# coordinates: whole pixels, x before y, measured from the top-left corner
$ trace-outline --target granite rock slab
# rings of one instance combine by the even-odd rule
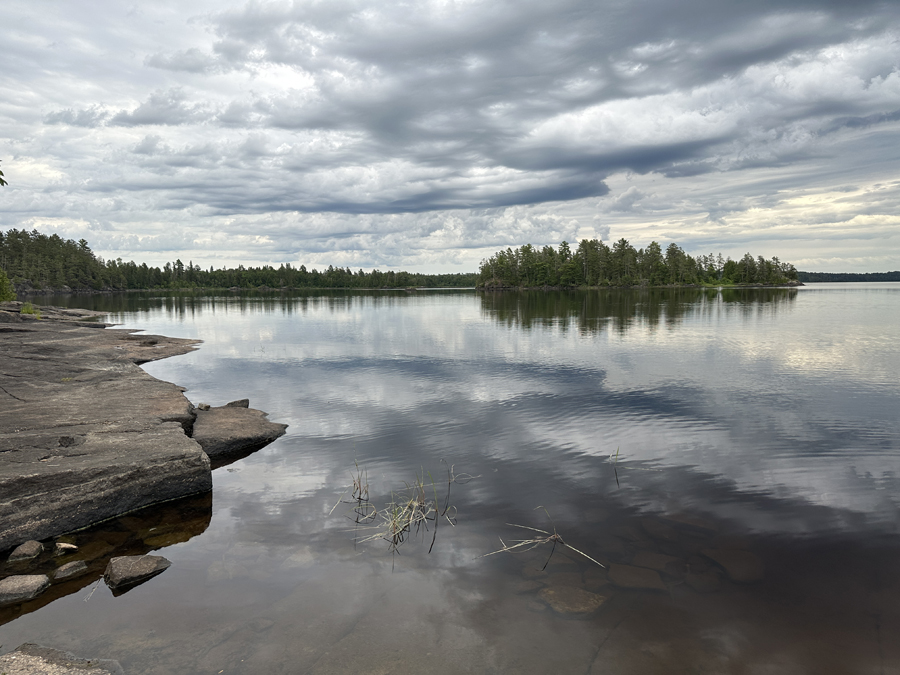
[[[0,551],[31,539],[42,540],[156,503],[210,490],[212,486],[210,461],[198,443],[188,436],[194,421],[193,407],[178,386],[152,378],[138,364],[193,350],[198,341],[143,335],[84,322],[84,311],[67,318],[16,321],[17,315],[5,308],[16,303],[1,303],[0,308]]]

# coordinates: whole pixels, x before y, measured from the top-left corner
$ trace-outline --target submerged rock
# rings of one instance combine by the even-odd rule
[[[731,580],[740,583],[751,583],[761,580],[764,575],[764,564],[761,558],[749,551],[737,549],[705,549],[700,552],[722,568]]]
[[[19,562],[33,559],[40,555],[44,549],[43,544],[35,540],[31,540],[23,543],[13,550],[8,559],[9,563]]]
[[[667,571],[668,566],[673,565],[683,564],[679,558],[659,553],[647,551],[637,551],[632,560],[632,566],[647,568],[661,572]]]
[[[111,559],[104,574],[104,579],[111,590],[123,592],[163,572],[171,566],[171,562],[162,556],[145,555],[141,556],[127,556],[115,557]]]
[[[544,588],[538,593],[538,597],[545,602],[556,612],[565,615],[587,615],[597,610],[605,601],[607,597],[572,586],[561,585]]]
[[[87,572],[89,568],[86,562],[82,560],[67,563],[59,567],[54,574],[54,581],[59,581],[80,576]]]
[[[608,580],[618,587],[636,590],[645,590],[666,591],[667,588],[661,579],[657,571],[651,569],[626,565],[616,564],[611,564],[608,573]]]
[[[0,580],[0,606],[22,603],[35,598],[47,589],[51,583],[46,575],[13,575]]]
[[[700,573],[688,573],[684,575],[684,583],[697,593],[711,593],[719,590],[721,583],[719,575],[711,571]]]
[[[123,675],[124,671],[117,661],[102,659],[83,659],[66,652],[33,644],[26,643],[20,646],[14,651],[0,657],[0,673],[7,675]]]

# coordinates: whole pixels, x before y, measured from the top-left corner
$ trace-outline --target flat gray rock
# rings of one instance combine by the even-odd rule
[[[193,439],[198,442],[206,453],[212,459],[238,454],[261,447],[273,441],[285,433],[287,425],[270,422],[265,412],[235,404],[245,401],[235,401],[225,406],[212,407],[208,410],[198,410],[192,433]]]
[[[88,572],[88,566],[86,562],[82,560],[67,563],[59,567],[54,574],[54,581],[59,581],[80,576]]]
[[[123,675],[124,671],[117,661],[102,659],[83,659],[62,651],[33,644],[23,644],[14,651],[0,657],[0,672],[4,675]]]
[[[51,583],[46,575],[13,575],[0,580],[0,606],[18,604],[35,598],[47,589]]]
[[[0,324],[0,524],[0,551],[31,539],[42,540],[156,503],[211,490],[212,484],[210,461],[198,444],[186,435],[194,420],[193,408],[178,386],[153,378],[136,364],[193,350],[196,341],[135,334],[80,322],[46,319],[39,321]],[[0,308],[0,315],[13,314]]]
[[[34,540],[29,540],[20,545],[13,550],[8,559],[9,563],[19,562],[36,558],[43,552],[44,548],[42,543]]]
[[[140,556],[127,556],[115,557],[111,559],[104,574],[104,579],[108,586],[114,591],[132,587],[149,579],[163,572],[170,566],[172,562],[161,556],[144,555]]]

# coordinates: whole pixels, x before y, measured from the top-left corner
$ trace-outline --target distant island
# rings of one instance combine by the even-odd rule
[[[691,256],[675,243],[669,244],[665,250],[655,241],[643,248],[636,249],[623,237],[610,247],[598,239],[582,240],[574,250],[564,240],[557,249],[548,245],[539,249],[529,244],[516,249],[506,248],[481,263],[478,286],[483,289],[581,287],[653,287],[707,285],[800,285],[795,267],[774,257],[770,260],[746,254],[738,261],[718,255]]]
[[[900,281],[900,271],[885,272],[877,273],[839,273],[817,272],[809,272],[799,271],[798,276],[799,280],[804,283],[829,282],[895,282]]]

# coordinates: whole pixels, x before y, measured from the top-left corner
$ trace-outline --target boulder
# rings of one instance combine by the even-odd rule
[[[764,563],[757,555],[749,551],[737,549],[703,549],[701,553],[722,568],[731,580],[740,583],[751,583],[761,580],[764,575]]]
[[[67,563],[58,567],[54,575],[54,581],[59,581],[80,576],[88,572],[89,568],[86,562],[82,560]]]
[[[33,599],[45,591],[50,585],[49,578],[45,575],[13,575],[0,580],[0,606],[18,604]]]
[[[544,588],[538,593],[538,597],[545,602],[557,613],[567,615],[587,615],[597,610],[605,601],[607,597],[572,586],[561,585]]]
[[[228,402],[224,407],[249,408],[249,399],[246,398]]]
[[[123,592],[163,572],[171,566],[171,562],[162,556],[144,555],[140,556],[125,556],[115,557],[110,560],[104,574],[104,580],[111,590]]]
[[[265,446],[284,434],[287,425],[270,422],[265,412],[258,410],[230,404],[222,407],[212,407],[207,410],[198,409],[192,435],[209,457],[213,459],[239,454]]]
[[[123,675],[124,671],[117,661],[102,659],[83,659],[62,651],[34,644],[25,644],[20,646],[14,651],[0,657],[0,673],[7,675]]]
[[[31,540],[23,543],[13,550],[8,559],[9,563],[19,562],[36,558],[43,552],[44,548],[43,544],[35,540]]]
[[[621,588],[636,590],[643,590],[666,591],[667,588],[661,579],[658,572],[651,569],[626,565],[617,564],[613,564],[609,566],[608,574],[608,578],[611,583]]]

